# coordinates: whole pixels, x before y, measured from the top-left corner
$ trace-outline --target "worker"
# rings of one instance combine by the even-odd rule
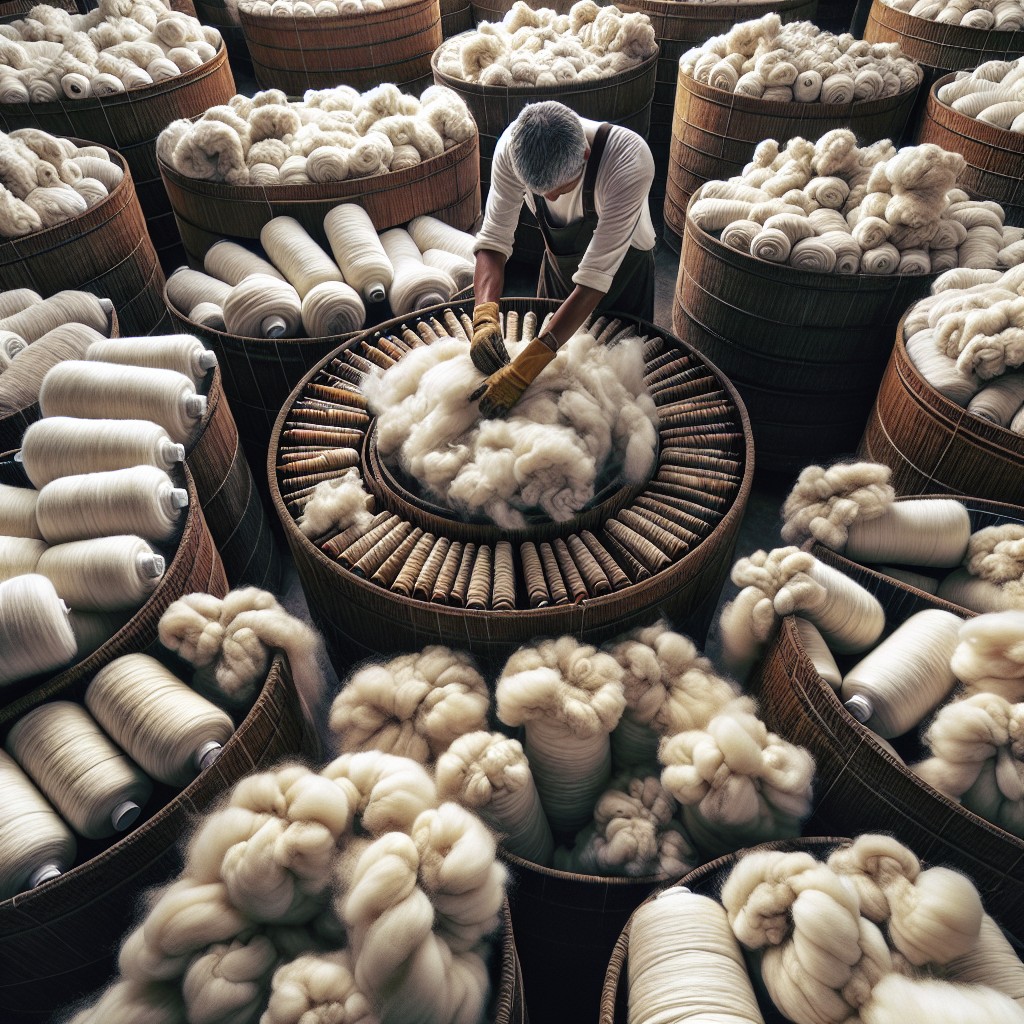
[[[548,101],[527,105],[497,141],[484,221],[475,243],[474,308],[471,356],[475,366],[490,377],[471,396],[485,416],[505,415],[559,349],[595,311],[611,310],[653,320],[655,234],[647,201],[654,174],[653,156],[643,137],[629,129],[584,119],[562,103]],[[562,301],[543,333],[531,341],[510,364],[498,321],[498,300],[503,292],[505,263],[512,254],[514,237],[524,199],[535,214],[545,245],[536,295]]]

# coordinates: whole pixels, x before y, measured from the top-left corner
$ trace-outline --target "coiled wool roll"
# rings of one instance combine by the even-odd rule
[[[260,242],[275,266],[280,270],[302,298],[315,286],[329,281],[342,282],[343,278],[341,270],[298,221],[288,216],[277,216],[268,221],[260,230]]]
[[[324,218],[324,229],[335,258],[347,282],[364,296],[366,301],[376,303],[383,302],[394,278],[394,269],[369,216],[363,208],[355,204],[342,204],[332,209]]]
[[[151,337],[124,337],[93,342],[86,353],[86,360],[166,369],[173,370],[186,376],[198,387],[217,363],[217,355],[194,336],[185,334]]]
[[[123,419],[84,419],[61,416],[50,416],[31,424],[24,434],[21,452],[22,466],[35,488],[41,489],[57,478],[80,474],[84,471],[99,472],[145,465],[168,470],[185,459],[184,445],[173,442],[164,427],[149,420]],[[0,512],[0,531],[3,527],[2,511]],[[35,502],[35,492],[25,490],[32,496]],[[4,505],[0,496],[0,511]]]
[[[136,536],[116,535],[65,543],[48,548],[38,561],[38,572],[51,580],[57,592],[75,609],[107,611],[139,608],[159,583],[165,568],[164,558],[153,550],[147,542]]]
[[[185,267],[179,267],[167,278],[166,287],[168,299],[176,309],[190,316],[197,306],[204,303],[211,303],[222,308],[230,292],[230,285],[208,274]]]
[[[188,443],[206,410],[206,398],[196,393],[193,382],[184,375],[171,370],[76,360],[70,360],[59,364],[49,371],[40,390],[39,401],[44,417],[55,416],[101,419],[115,418],[148,419],[162,425],[174,442]]]
[[[42,539],[42,535],[39,529],[35,511],[39,493],[31,488],[17,487],[0,483],[0,534],[7,536]]]
[[[110,639],[132,619],[132,611],[94,612],[72,609],[69,618],[78,646],[78,658],[84,658],[95,651]]]
[[[475,254],[474,250],[475,236],[470,233],[462,231],[433,216],[419,215],[409,222],[408,231],[421,252],[431,249],[440,249],[459,256],[470,263],[475,263]]]
[[[113,306],[109,299],[102,299],[90,293],[70,290],[66,290],[26,307],[0,321],[0,329],[14,333],[31,343],[62,324],[81,323],[106,336],[110,330],[110,316]]]
[[[42,297],[33,290],[26,288],[18,288],[0,292],[0,319],[4,319],[29,307],[35,303],[42,301]]]
[[[245,337],[294,337],[299,334],[302,322],[301,311],[301,300],[297,291],[289,283],[261,274],[251,274],[234,286],[223,308],[226,327],[229,333]]]
[[[451,276],[458,292],[468,288],[473,284],[475,269],[474,263],[465,260],[460,256],[438,248],[431,248],[423,251],[422,256],[425,265],[439,270]]]
[[[321,337],[346,334],[360,330],[366,321],[366,310],[359,293],[343,281],[326,281],[316,285],[304,295],[301,305],[301,317],[306,334],[311,337]]]
[[[43,541],[29,538],[0,535],[0,581],[35,572],[39,558],[48,545]]]
[[[381,242],[394,268],[394,278],[388,297],[395,315],[403,316],[419,309],[449,301],[455,291],[455,285],[450,276],[443,272],[425,265],[419,250],[409,233],[401,228],[393,228],[379,235]]]
[[[110,736],[153,777],[169,785],[184,787],[202,770],[211,764],[233,731],[233,723],[228,715],[193,690],[156,659],[144,654],[130,654],[114,660],[97,674],[86,691],[84,703]]]
[[[25,574],[0,582],[0,649],[5,653],[0,662],[0,684],[6,684],[63,666],[75,658],[77,651],[76,641],[68,618],[68,610],[50,580],[39,574]]]
[[[152,783],[142,772],[103,732],[85,708],[68,701],[52,701],[26,714],[11,729],[5,744],[7,750],[35,782],[79,835],[93,839],[100,839],[131,827],[152,791]]]
[[[36,508],[37,521],[45,540],[51,544],[107,536],[111,534],[134,535],[155,543],[169,541],[179,529],[188,500],[187,490],[176,487],[166,471],[152,466],[140,465],[127,468],[62,477],[45,485],[40,492]]]
[[[236,243],[229,240],[220,240],[212,245],[207,251],[204,257],[204,268],[206,273],[230,285],[237,285],[246,278],[254,274],[269,276],[283,282],[287,279],[269,262],[251,251]]]

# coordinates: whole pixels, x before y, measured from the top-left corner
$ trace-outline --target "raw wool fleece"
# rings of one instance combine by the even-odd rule
[[[790,99],[800,102],[819,102],[833,93],[837,83],[825,84],[839,76],[850,79],[853,101],[871,101],[917,88],[923,75],[918,64],[905,56],[897,43],[871,43],[856,39],[848,33],[837,36],[818,28],[810,21],[783,23],[775,12],[759,19],[739,23],[723,35],[715,36],[684,53],[680,59],[680,72],[706,85],[747,96],[761,97],[768,88],[790,89]]]
[[[1011,608],[1024,608],[1024,526],[1016,523],[1008,523],[984,528],[971,535],[964,564],[970,574],[999,587]]]
[[[1024,702],[1024,611],[1012,610],[981,615],[966,621],[960,629],[957,646],[951,659],[952,670],[971,692],[996,693],[1012,703]]]
[[[914,772],[935,788],[985,819],[1018,836],[1024,836],[1024,703],[1012,704],[998,694],[980,693],[942,707],[923,736],[923,742],[933,756],[911,767]]]
[[[987,61],[970,70],[957,72],[953,80],[940,88],[936,94],[939,101],[966,115],[999,128],[1017,132],[1024,130],[1024,61],[1019,58],[1011,61],[999,60]],[[1019,18],[1018,28],[1024,27],[1024,6],[1019,3],[1012,4]],[[1011,5],[1003,2],[1004,9]]]
[[[600,7],[592,0],[579,0],[562,16],[547,8],[533,9],[521,0],[516,0],[501,22],[482,22],[473,30],[443,43],[437,54],[437,66],[442,73],[469,82],[502,87],[539,87],[593,80],[630,69],[655,54],[658,48],[650,18],[640,12],[624,13],[612,5]]]
[[[938,0],[884,0],[886,5],[925,20],[983,30],[994,30],[1012,32],[1024,29],[1024,7],[1019,0],[955,0],[949,3]]]
[[[320,482],[315,488],[310,498],[303,507],[302,514],[298,521],[299,528],[305,536],[315,540],[328,534],[345,530],[352,526],[358,526],[365,529],[372,519],[375,505],[373,497],[365,489],[360,472],[352,466],[337,478]]]
[[[579,332],[560,348],[555,358],[506,419],[481,419],[475,404],[466,400],[482,380],[463,341],[445,340],[412,351],[386,372],[367,379],[363,387],[377,418],[377,442],[381,456],[393,458],[433,496],[469,515],[484,515],[503,528],[516,529],[526,525],[525,510],[539,508],[556,523],[570,520],[593,498],[599,478],[610,471],[626,483],[645,481],[655,461],[657,419],[654,403],[642,384],[644,368],[640,339],[627,339],[609,347],[599,344],[593,335]],[[508,345],[513,359],[524,343]]]
[[[281,90],[263,90],[250,98],[236,94],[227,104],[208,109],[195,123],[184,118],[170,123],[157,138],[158,159],[186,176],[238,185],[253,184],[254,170],[258,181],[281,183],[321,182],[374,175],[390,171],[398,148],[406,166],[410,143],[422,160],[471,139],[478,130],[463,100],[453,90],[437,85],[426,88],[419,98],[401,92],[397,86],[387,82],[361,94],[349,86],[307,91],[301,101],[290,101]],[[402,138],[402,145],[393,144],[392,138]]]
[[[374,749],[396,754],[426,764],[436,761],[456,738],[485,728],[490,701],[488,688],[469,655],[438,645],[431,645],[417,653],[402,655],[383,664],[370,664],[349,677],[331,706],[329,724],[337,753]]]

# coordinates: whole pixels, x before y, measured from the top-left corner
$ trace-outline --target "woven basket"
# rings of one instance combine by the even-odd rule
[[[513,922],[507,895],[502,906],[502,929],[500,950],[491,971],[493,992],[487,1019],[495,1024],[527,1024],[525,997],[521,968],[514,933]]]
[[[884,138],[899,139],[911,115],[920,87],[882,99],[841,104],[778,102],[733,94],[698,82],[679,70],[671,134],[672,140],[664,207],[665,241],[678,252],[686,222],[686,207],[691,195],[708,180],[725,179],[740,173],[762,139],[777,139],[781,146],[795,135],[814,140],[835,128],[851,128],[862,145]]]
[[[474,18],[472,6],[468,0],[441,0],[440,7],[442,38],[447,39],[462,32],[472,29],[474,25]]]
[[[630,932],[636,910],[634,910],[615,944],[604,978],[600,1002],[599,1024],[628,1024],[628,985],[626,965],[628,958]],[[722,886],[740,857],[752,850],[746,850],[716,859],[698,867],[673,884],[684,886],[694,893],[718,900]],[[826,856],[839,844],[848,844],[850,840],[825,837],[813,837],[765,843],[751,849],[760,851],[807,852],[818,858]],[[782,1016],[767,997],[767,993],[762,990],[756,992],[765,1024],[788,1024],[787,1019]],[[644,900],[645,904],[658,897],[655,892]],[[757,972],[751,972],[752,983]]]
[[[1024,841],[986,821],[930,787],[878,745],[872,734],[855,720],[843,706],[838,695],[818,675],[803,648],[792,616],[785,617],[749,682],[768,728],[811,751],[817,762],[814,811],[806,826],[809,830],[863,832],[884,830],[912,848],[922,859],[960,869],[975,881],[985,902],[1018,938],[1024,938],[1024,878],[1019,871],[1024,855]],[[844,566],[832,552],[820,551],[819,560],[839,569],[872,592],[885,608],[888,632],[916,611],[938,607],[964,615],[963,610],[865,568]],[[896,742],[905,760],[913,762],[924,754],[912,734]]]
[[[753,425],[759,469],[788,474],[854,448],[877,391],[897,322],[909,305],[927,294],[935,275],[915,277],[813,273],[762,260],[729,248],[687,217],[673,309],[673,328],[677,334],[722,370],[735,384],[747,407]]]
[[[363,91],[385,80],[417,93],[430,82],[430,57],[442,40],[440,0],[411,0],[403,4],[361,14],[318,17],[255,15],[239,7],[239,21],[251,58],[255,76],[262,89],[277,88],[291,95],[300,95],[308,89],[320,89],[345,84]]]
[[[930,91],[917,138],[917,143],[935,143],[945,149],[961,153],[967,161],[967,166],[958,177],[957,184],[974,198],[994,201],[1002,205],[1005,212],[1005,223],[1024,227],[1024,134],[999,128],[963,114],[940,102],[937,97],[938,88],[953,80],[953,74],[937,79]]]
[[[130,168],[152,241],[165,269],[171,269],[181,262],[180,242],[166,194],[160,182],[154,143],[161,130],[176,119],[197,116],[212,106],[226,103],[236,91],[225,48],[221,46],[214,57],[199,67],[167,80],[112,96],[29,104],[5,104],[0,107],[0,127],[7,132],[26,127],[37,127],[54,134],[93,140],[120,152]],[[130,327],[121,302],[117,304],[127,333],[147,333]]]
[[[996,501],[1015,503],[1021,500],[1024,471],[1024,437],[976,416],[938,393],[925,381],[908,356],[901,322],[896,333],[896,341],[860,443],[859,452],[862,457],[891,466],[893,487],[901,494],[945,492],[972,495]]]
[[[219,366],[214,372],[207,394],[207,409],[196,437],[186,456],[186,463],[193,475],[209,528],[220,554],[228,580],[232,587],[251,585],[272,591],[277,589],[282,569],[280,556],[267,513],[248,462],[242,450],[236,425],[222,381],[222,372]]]
[[[220,597],[227,593],[228,586],[223,567],[206,522],[194,477],[186,465],[185,481],[190,498],[184,526],[174,557],[169,560],[160,583],[128,623],[91,654],[69,667],[48,677],[38,677],[5,686],[0,693],[0,729],[41,702],[66,692],[77,692],[100,668],[124,654],[157,646],[157,627],[160,616],[172,602],[188,592],[208,592]],[[21,479],[7,482],[29,486],[24,474],[20,473]]]
[[[478,160],[478,141],[476,135],[440,155],[403,170],[367,177],[309,185],[237,186],[189,178],[160,162],[160,170],[189,260],[200,267],[206,250],[217,240],[227,237],[257,241],[262,227],[275,216],[290,216],[298,220],[321,245],[327,245],[322,222],[328,211],[340,203],[355,202],[365,208],[378,232],[407,222],[419,215],[430,214],[461,230],[471,230],[480,216],[480,184]]]
[[[14,239],[0,239],[0,280],[4,289],[28,287],[47,297],[63,289],[83,290],[111,299],[117,311],[122,333],[126,336],[159,333],[165,323],[166,311],[162,298],[164,280],[128,166],[120,154],[111,152],[111,158],[124,171],[123,178],[108,196],[82,214],[62,224]]]
[[[534,636],[569,634],[593,643],[650,620],[659,610],[697,640],[704,636],[731,558],[752,475],[752,452],[745,413],[729,382],[678,342],[650,324],[625,317],[626,324],[655,339],[654,365],[666,367],[655,398],[661,419],[661,463],[640,497],[625,489],[605,507],[600,525],[591,523],[591,539],[604,555],[617,546],[607,531],[622,536],[621,524],[635,516],[640,505],[671,531],[688,522],[692,541],[682,545],[659,528],[654,532],[663,550],[626,536],[633,549],[613,571],[619,590],[573,557],[579,575],[561,566],[550,578],[518,568],[514,609],[472,608],[455,575],[421,599],[392,589],[392,582],[373,582],[374,568],[365,563],[354,572],[301,534],[291,512],[293,492],[314,482],[302,467],[289,469],[292,458],[345,444],[363,461],[364,483],[376,495],[378,507],[395,513],[405,527],[417,527],[458,544],[492,545],[505,538],[517,546],[524,538],[576,546],[586,543],[575,520],[515,536],[492,526],[464,522],[465,517],[397,489],[372,467],[370,418],[359,407],[358,382],[367,363],[390,364],[386,351],[401,349],[404,325],[395,320],[349,343],[304,378],[287,402],[275,424],[269,459],[271,493],[312,611],[339,669],[373,653],[420,649],[425,643],[441,643],[470,651],[483,661],[498,665],[518,645]],[[504,311],[545,313],[558,305],[547,299],[502,300]],[[442,317],[446,306],[420,312],[420,318]],[[457,314],[471,309],[469,302],[449,307]],[[464,547],[455,550],[468,559],[471,553]],[[635,525],[650,534],[651,523]],[[312,416],[304,411],[307,406],[318,407]],[[340,474],[318,474],[317,480]]]
[[[53,881],[0,904],[0,999],[7,1019],[48,1021],[53,1013],[104,984],[114,968],[117,946],[135,919],[139,897],[147,887],[167,882],[182,866],[178,842],[191,831],[197,815],[210,808],[237,780],[290,754],[317,755],[316,739],[304,719],[286,660],[276,656],[257,701],[225,745],[218,760],[178,795],[166,787],[157,787],[147,812],[156,811],[129,834]],[[35,704],[52,697],[81,700],[93,671],[36,696]],[[139,632],[118,654],[145,648],[150,639]]]

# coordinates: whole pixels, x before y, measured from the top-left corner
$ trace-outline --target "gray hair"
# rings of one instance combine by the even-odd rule
[[[510,128],[509,151],[513,165],[524,184],[531,192],[539,194],[547,193],[567,183],[582,172],[585,158],[586,140],[579,116],[568,107],[556,101],[545,101],[525,106]]]

